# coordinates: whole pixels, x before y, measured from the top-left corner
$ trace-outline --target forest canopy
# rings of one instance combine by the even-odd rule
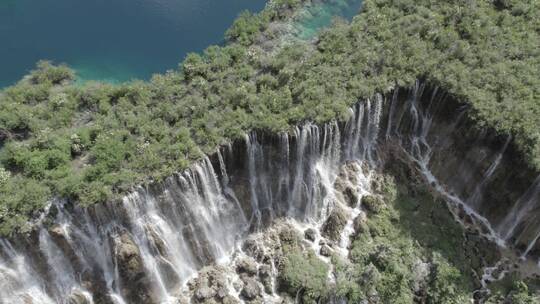
[[[273,25],[290,22],[296,10],[301,9],[301,0],[275,0],[260,14],[242,13],[226,35],[228,43],[223,46],[210,46],[202,54],[190,53],[176,70],[155,76],[149,82],[135,81],[118,85],[94,82],[81,85],[74,82],[75,72],[67,67],[43,61],[24,79],[0,92],[0,236],[28,229],[28,220],[42,210],[52,197],[63,197],[84,206],[118,198],[136,184],[159,180],[187,166],[221,144],[240,137],[249,130],[287,131],[294,125],[307,121],[321,123],[345,117],[350,106],[359,100],[398,86],[409,86],[420,78],[440,87],[457,98],[471,105],[471,115],[481,127],[493,128],[502,134],[512,134],[517,145],[532,167],[540,168],[540,5],[538,1],[514,0],[459,0],[447,1],[425,0],[365,0],[360,14],[349,23],[337,20],[314,41],[291,40],[284,43]]]

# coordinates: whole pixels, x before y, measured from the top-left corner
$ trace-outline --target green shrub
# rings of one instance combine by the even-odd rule
[[[316,257],[312,251],[304,254],[296,250],[293,250],[286,254],[279,277],[281,283],[280,287],[294,297],[298,294],[302,295],[303,303],[318,303],[318,301],[324,300],[328,295],[328,265]]]

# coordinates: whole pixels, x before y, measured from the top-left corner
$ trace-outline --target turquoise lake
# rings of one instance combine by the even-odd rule
[[[0,88],[13,84],[30,71],[38,60],[44,59],[67,64],[76,70],[80,79],[119,82],[135,79],[147,79],[153,74],[176,68],[188,52],[198,52],[210,45],[223,43],[223,34],[242,10],[257,12],[264,8],[267,0],[38,0],[0,0]],[[351,18],[358,12],[361,0],[331,0],[310,8],[299,22],[299,37],[307,39],[313,37],[320,28],[328,26],[335,15]]]

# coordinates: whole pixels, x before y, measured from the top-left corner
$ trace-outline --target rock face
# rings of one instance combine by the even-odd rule
[[[123,231],[112,238],[113,242],[114,254],[117,264],[120,277],[122,279],[121,284],[124,295],[125,294],[126,298],[135,303],[146,303],[151,304],[156,303],[152,296],[152,288],[142,261],[140,250],[127,231]]]

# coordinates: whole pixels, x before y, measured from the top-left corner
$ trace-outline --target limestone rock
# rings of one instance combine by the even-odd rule
[[[113,246],[113,254],[116,255],[115,260],[117,261],[119,274],[121,276],[123,292],[129,301],[136,303],[157,303],[153,298],[153,293],[151,288],[151,284],[146,274],[139,249],[133,240],[128,231],[123,231],[112,238]]]
[[[256,262],[253,258],[249,257],[246,257],[237,262],[236,269],[237,273],[242,274],[246,274],[249,276],[253,276],[257,274],[257,266]]]
[[[239,304],[240,302],[235,298],[229,295],[224,298],[223,297],[222,303],[225,304]]]
[[[244,279],[244,286],[240,294],[244,299],[249,300],[253,300],[257,298],[261,295],[261,291],[260,287],[258,283],[255,279],[248,277]]]
[[[78,291],[74,291],[69,297],[68,302],[70,304],[92,304],[91,299],[90,299],[82,293]]]
[[[216,296],[216,290],[207,286],[201,286],[201,287],[197,289],[194,295],[196,300],[199,302],[204,302],[207,300]]]
[[[272,272],[272,270],[271,266],[267,265],[262,265],[259,269],[259,278],[263,286],[266,293],[271,294],[273,293]]]
[[[425,297],[427,280],[429,279],[430,271],[430,264],[426,263],[419,259],[413,264],[412,275],[413,280],[412,285],[412,289],[418,297]]]
[[[221,266],[211,266],[202,269],[200,272],[198,277],[191,280],[188,285],[193,295],[192,302],[197,303],[202,303],[206,304],[213,303],[221,303],[231,295],[228,294],[226,274],[228,270]]]

